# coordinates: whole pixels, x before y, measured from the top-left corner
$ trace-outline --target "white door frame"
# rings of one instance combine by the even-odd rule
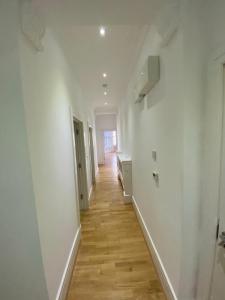
[[[73,147],[74,165],[74,172],[76,191],[76,195],[77,205],[78,215],[80,215],[80,209],[89,209],[88,192],[87,176],[86,161],[85,145],[84,136],[84,130],[83,121],[80,120],[73,112],[71,108],[70,107],[71,125],[73,143]],[[81,140],[82,146],[82,150],[84,151],[80,151],[83,167],[82,177],[83,189],[83,207],[80,206],[79,183],[78,185],[78,173],[77,169],[78,165],[77,166],[76,149],[76,138],[74,130],[74,122],[76,122],[80,124],[80,128],[82,136],[82,142]]]
[[[89,203],[88,198],[89,200],[88,191],[87,175],[87,171],[86,164],[87,166],[86,155],[85,147],[84,134],[84,123],[75,117],[73,118],[73,122],[78,128],[79,135],[73,134],[75,135],[75,154],[77,150],[78,153],[79,151],[80,163],[81,164],[80,168],[79,175],[77,171],[80,181],[78,181],[79,199],[82,203],[80,206],[81,209],[88,209],[89,207]],[[77,138],[80,140],[76,140]],[[79,141],[78,143],[77,145],[77,141]],[[79,185],[80,182],[80,187]]]
[[[221,230],[225,231],[224,230],[224,221],[225,220],[221,221],[221,208],[223,212],[224,210],[224,183],[225,175],[224,171],[225,161],[225,140],[224,136],[225,132],[225,97],[224,93],[225,89],[225,62],[223,65],[223,105],[222,112],[223,116],[222,117],[222,122],[221,143],[221,147],[220,168],[220,175],[219,186],[219,190],[218,213],[218,220],[217,237],[217,241],[215,247],[214,261],[212,273],[212,277],[209,296],[209,299],[211,299],[212,294],[215,296],[213,292],[213,285],[215,281],[218,277],[215,273],[217,265],[217,261],[219,253],[218,252],[222,253],[223,257],[224,256],[223,252],[224,250],[220,248],[219,248],[218,244],[220,241],[219,235],[223,232]],[[213,277],[216,276],[215,278]]]
[[[205,133],[206,137],[204,140],[204,147],[208,147],[207,141],[207,135],[211,135],[216,134],[217,136],[215,140],[214,148],[208,150],[204,148],[204,153],[203,164],[206,164],[209,157],[209,165],[214,160],[214,167],[212,171],[211,178],[213,178],[213,194],[209,196],[207,193],[207,185],[209,182],[209,176],[204,170],[202,175],[203,179],[202,194],[202,206],[203,214],[202,227],[200,230],[200,244],[199,267],[198,288],[197,295],[197,299],[208,300],[210,299],[215,257],[217,244],[216,235],[217,222],[219,215],[220,193],[220,174],[222,151],[223,118],[224,96],[224,75],[225,53],[225,45],[214,52],[209,61],[208,68],[207,95],[208,101],[206,105],[211,106],[215,105],[215,109],[212,113],[211,119],[211,123],[208,128],[205,122]],[[206,115],[208,110],[208,118],[210,113],[210,108],[206,108]],[[214,158],[211,156],[210,151],[214,153]],[[208,197],[207,202],[203,197]]]
[[[70,123],[71,129],[72,141],[73,155],[74,165],[73,163],[74,169],[74,176],[75,186],[76,204],[76,210],[78,221],[78,225],[80,225],[80,208],[78,184],[77,164],[76,156],[75,141],[74,127],[74,123],[73,120],[74,116],[71,106],[69,109],[70,117]]]
[[[92,187],[95,184],[96,180],[95,163],[94,146],[93,129],[93,127],[89,124],[88,123],[89,137],[89,148],[90,164],[91,180]]]

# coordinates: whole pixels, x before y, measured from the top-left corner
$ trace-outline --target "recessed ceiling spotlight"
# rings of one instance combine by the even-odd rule
[[[108,102],[105,102],[104,105],[108,105]]]
[[[107,74],[105,73],[103,73],[103,77],[106,78],[107,76]]]
[[[103,37],[105,36],[106,32],[106,31],[105,27],[101,26],[99,30],[100,35]]]
[[[107,92],[105,90],[104,95],[107,96]]]

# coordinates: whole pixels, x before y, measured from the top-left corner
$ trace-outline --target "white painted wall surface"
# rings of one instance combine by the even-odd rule
[[[146,38],[138,63],[137,70],[143,65],[147,55],[160,53],[161,65],[161,79],[159,83],[143,103],[139,104],[134,104],[133,91],[135,83],[135,75],[129,86],[126,103],[120,112],[122,128],[122,137],[123,151],[132,156],[133,182],[133,186],[134,196],[150,233],[160,255],[162,261],[176,293],[178,293],[180,272],[182,237],[181,230],[182,218],[181,214],[182,206],[181,198],[182,198],[181,174],[182,162],[183,157],[182,150],[183,139],[182,134],[183,123],[181,111],[182,111],[182,101],[180,101],[180,82],[181,72],[180,68],[181,60],[181,38],[180,34],[176,34],[168,47],[161,50],[159,46],[160,42],[160,38],[155,29],[156,28],[152,28]],[[159,187],[157,187],[152,175],[153,171],[159,171]],[[154,162],[152,158],[152,150],[157,150],[157,162]]]
[[[208,189],[216,190],[215,183],[207,165],[213,164],[213,156],[218,154],[218,138],[214,135],[220,122],[217,118],[219,113],[217,109],[219,105],[212,109],[212,102],[210,106],[211,117],[207,108],[206,126],[207,144],[205,149],[207,161],[206,165],[207,173],[202,170],[203,132],[203,118],[205,110],[205,99],[206,87],[205,74],[207,67],[207,53],[212,45],[206,46],[209,33],[207,21],[211,18],[207,6],[201,1],[191,2],[186,0],[181,2],[179,29],[167,46],[162,47],[161,38],[157,32],[157,26],[151,28],[144,44],[135,69],[136,74],[140,69],[148,55],[160,55],[161,65],[161,80],[143,103],[134,106],[135,73],[131,79],[126,98],[120,109],[120,117],[123,151],[133,156],[133,183],[134,195],[175,292],[178,299],[185,300],[197,299],[198,285],[202,280],[202,295],[210,284],[206,279],[210,277],[209,260],[213,260],[206,253],[208,248],[200,247],[201,234],[204,230],[203,223],[207,224],[207,215],[212,207],[206,205],[209,201],[208,197],[213,194]],[[214,225],[210,224],[210,235],[204,234],[203,246],[213,242],[212,229],[215,234],[215,210],[214,214]],[[159,188],[156,187],[151,175],[154,170],[159,171]],[[156,150],[158,158],[155,164],[152,159],[152,150]],[[213,172],[217,177],[218,161],[214,157],[216,164],[212,168]],[[214,151],[209,143],[210,139],[216,142]],[[206,211],[205,216],[201,215],[204,205]],[[205,200],[201,195],[202,191],[207,195]],[[220,2],[220,14],[224,10]],[[215,14],[211,20],[212,24],[216,18]],[[204,179],[208,184],[201,185]],[[203,255],[199,253],[199,249],[203,250]],[[218,25],[222,19],[222,15]]]
[[[199,285],[197,299],[204,300],[208,299],[211,279],[215,246],[215,235],[217,220],[219,193],[221,138],[223,103],[223,83],[222,64],[225,63],[224,57],[225,49],[225,34],[224,30],[225,24],[225,2],[222,0],[216,0],[214,1],[206,1],[201,7],[202,25],[204,29],[205,45],[207,52],[207,56],[204,62],[204,66],[205,82],[203,87],[205,96],[204,109],[204,136],[202,166],[202,188],[200,224],[199,241],[200,246]]]
[[[44,45],[44,52],[35,52],[21,36],[20,45],[24,101],[26,112],[26,121],[28,133],[35,196],[42,253],[47,284],[50,300],[55,299],[72,245],[79,226],[79,218],[77,214],[77,207],[74,171],[74,163],[70,111],[71,107],[75,115],[79,120],[83,121],[85,133],[85,142],[87,162],[87,170],[89,186],[90,189],[90,178],[88,132],[88,123],[92,123],[91,119],[87,116],[85,104],[79,87],[74,80],[59,46],[51,31],[47,30],[43,43]]]
[[[100,130],[97,130],[96,132],[97,148],[97,154],[98,164],[100,164],[101,165],[105,163],[105,159],[104,146],[104,131]]]
[[[0,5],[0,87],[0,178],[0,299],[10,300],[48,300],[48,296],[42,259],[41,252],[33,187],[27,133],[25,123],[25,117],[20,74],[20,64],[18,40],[17,39],[19,25],[17,1],[1,0]]]
[[[95,121],[95,125],[97,130],[105,130],[112,131],[117,129],[117,115],[115,114],[107,114],[103,115],[96,115]]]

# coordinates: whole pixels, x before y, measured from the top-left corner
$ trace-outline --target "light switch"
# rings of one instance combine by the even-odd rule
[[[152,150],[152,159],[155,161],[157,161],[157,154],[156,150]]]

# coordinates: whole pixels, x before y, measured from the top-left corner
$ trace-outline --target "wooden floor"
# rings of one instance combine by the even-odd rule
[[[155,270],[134,211],[131,204],[124,204],[121,188],[117,178],[115,157],[109,155],[104,166],[100,168],[95,189],[94,190],[90,209],[82,214],[81,218],[82,228],[81,242],[74,271],[72,277],[67,300],[165,300],[161,285]]]

